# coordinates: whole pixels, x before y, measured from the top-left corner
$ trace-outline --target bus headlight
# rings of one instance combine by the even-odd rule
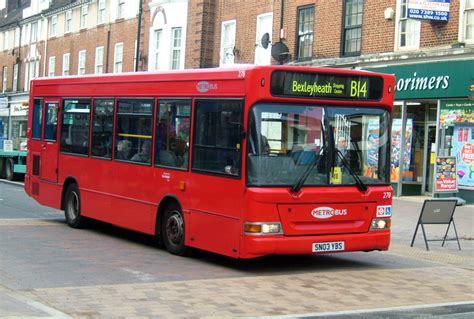
[[[374,218],[371,223],[370,230],[386,230],[390,229],[391,225],[391,219],[387,218]]]
[[[277,222],[247,222],[245,223],[244,224],[244,233],[251,235],[264,235],[281,234],[282,230],[281,223]]]

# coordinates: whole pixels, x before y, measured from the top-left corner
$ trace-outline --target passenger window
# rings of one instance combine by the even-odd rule
[[[42,108],[43,102],[42,104],[42,99],[34,99],[33,113],[32,134],[32,138],[37,140],[41,139],[42,129]]]
[[[60,148],[61,152],[84,155],[88,155],[89,151],[89,139],[90,117],[90,109],[91,103],[90,99],[65,99],[63,109],[61,131],[61,143]]]
[[[112,158],[112,140],[113,136],[114,114],[114,99],[94,99],[94,105],[92,121],[92,139],[91,143],[92,149],[92,156],[110,159]]]
[[[115,159],[123,161],[128,161],[147,164],[151,164],[152,151],[151,150],[154,102],[153,99],[119,99],[117,102],[117,121],[115,155]]]
[[[169,100],[160,100],[157,114],[155,158],[155,165],[186,169],[188,168],[190,125],[191,100]]]
[[[241,147],[243,132],[243,106],[242,101],[230,100],[196,100],[195,105],[196,110],[195,117],[195,125],[193,147],[193,153],[192,168],[196,170],[235,176],[240,176],[241,166]]]
[[[46,118],[45,120],[44,139],[50,141],[56,141],[57,139],[57,128],[58,104],[56,103],[46,103],[45,108],[46,112],[45,114]]]

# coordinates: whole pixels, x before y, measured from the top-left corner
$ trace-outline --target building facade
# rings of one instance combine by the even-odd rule
[[[456,174],[460,195],[474,201],[474,125],[473,121],[474,17],[474,0],[417,1],[407,0],[345,0],[341,1],[325,0],[150,0],[0,0],[0,70],[1,74],[0,119],[0,139],[7,137],[16,140],[18,146],[26,133],[29,81],[35,77],[216,67],[243,64],[290,64],[353,68],[392,73],[397,76],[396,99],[392,133],[392,181],[396,195],[435,193],[443,173],[437,171],[436,157],[453,156],[457,164]]]

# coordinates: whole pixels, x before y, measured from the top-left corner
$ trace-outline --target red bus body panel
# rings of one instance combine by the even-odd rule
[[[175,198],[182,208],[186,224],[185,245],[237,258],[251,258],[268,254],[311,254],[312,242],[345,241],[345,251],[372,250],[385,250],[389,248],[390,231],[368,231],[377,205],[391,205],[391,198],[384,198],[384,194],[392,193],[391,186],[371,186],[365,195],[354,186],[303,187],[297,195],[290,192],[288,187],[254,188],[246,186],[246,139],[242,146],[242,173],[240,178],[227,178],[192,171],[190,165],[187,171],[159,167],[139,165],[85,156],[59,153],[59,139],[61,120],[59,116],[57,145],[32,139],[32,126],[33,112],[29,111],[28,138],[29,150],[25,180],[25,191],[38,202],[46,206],[61,209],[66,184],[73,179],[79,187],[81,198],[81,213],[86,216],[122,227],[152,235],[156,233],[156,222],[162,201],[166,198]],[[36,79],[32,81],[30,105],[34,105],[34,98],[40,98],[44,101],[60,101],[64,98],[135,97],[208,99],[223,98],[242,99],[244,103],[244,129],[247,130],[249,108],[257,102],[296,103],[334,105],[352,105],[380,107],[391,112],[393,103],[394,76],[380,75],[384,80],[384,94],[380,101],[350,101],[275,97],[270,94],[269,88],[271,72],[275,70],[302,70],[335,74],[371,74],[366,72],[337,69],[268,66],[264,67],[245,66],[233,69],[216,69],[192,70],[164,73],[142,73]],[[243,231],[243,224],[247,221],[281,221],[284,234],[272,236],[248,236]],[[329,205],[351,211],[350,219],[339,217],[326,221],[318,222],[310,219],[310,211],[316,207]],[[198,86],[203,80],[210,84],[206,92],[199,91]],[[40,174],[33,173],[34,161],[40,162]]]

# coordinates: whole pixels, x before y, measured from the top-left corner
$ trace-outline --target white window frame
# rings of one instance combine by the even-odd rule
[[[160,70],[160,63],[161,47],[163,36],[163,29],[157,29],[153,31],[153,50],[152,54],[154,59],[153,70]]]
[[[97,15],[97,24],[101,24],[105,23],[105,16],[106,4],[106,0],[98,0],[98,4],[97,6],[98,10]]]
[[[38,21],[31,23],[30,32],[30,43],[36,43],[38,39],[38,30],[39,24],[38,26]]]
[[[114,73],[121,73],[123,69],[123,43],[121,42],[122,43],[117,43],[115,44],[114,53]]]
[[[86,74],[86,57],[87,59],[86,53],[87,55],[86,50],[80,50],[78,56],[78,70],[77,74],[79,75],[83,75]]]
[[[72,32],[72,10],[70,10],[65,12],[65,33],[68,33]]]
[[[50,37],[55,37],[57,33],[57,15],[53,15],[51,18],[50,33]]]
[[[95,74],[102,74],[103,72],[103,60],[104,50],[104,46],[100,46],[102,47],[96,47],[95,56],[95,65],[94,70]]]
[[[12,90],[13,92],[17,92],[18,90],[18,78],[19,66],[18,64],[14,64],[13,69],[13,75],[12,86]]]
[[[266,56],[264,61],[260,60],[261,55],[259,54],[263,53],[266,55],[267,53],[266,51],[262,52],[260,51],[267,50],[271,53],[271,42],[265,50],[261,45],[261,36],[267,32],[261,32],[263,28],[262,22],[265,18],[269,18],[273,23],[273,12],[268,12],[270,13],[266,13],[258,15],[256,19],[256,41],[254,59],[254,64],[259,65],[271,65],[271,55]],[[269,35],[270,41],[272,40],[272,35],[273,31],[271,27],[268,31]],[[263,30],[264,31],[268,30]]]
[[[63,53],[62,68],[62,76],[69,76],[70,74],[70,53],[65,53],[64,55]]]
[[[407,18],[407,14],[408,0],[397,0],[397,9],[398,7],[396,18],[395,42],[395,46],[396,50],[401,50],[399,51],[408,50],[415,50],[419,49],[420,45],[421,23],[419,20],[416,20]],[[407,44],[403,46],[401,44],[401,40],[402,36],[401,27],[403,23],[407,24],[406,28],[413,27],[413,33],[414,39],[413,44]],[[405,9],[402,8],[402,5],[405,1]],[[407,12],[402,12],[404,10]]]
[[[48,77],[54,77],[55,75],[55,67],[56,61],[55,56],[51,56],[50,58],[49,56],[48,67]]]
[[[118,0],[117,11],[117,19],[119,19],[124,18],[125,14],[125,0]]]
[[[5,93],[7,91],[8,77],[8,68],[7,66],[3,66],[2,71],[2,93]]]
[[[25,91],[29,91],[30,87],[30,81],[35,78],[38,77],[39,73],[39,60],[33,60],[26,63],[25,72],[25,83],[24,88],[25,86]]]
[[[87,28],[88,9],[88,5],[83,5],[80,10],[80,29],[84,29]]]
[[[236,20],[222,21],[221,32],[220,55],[220,66],[231,65],[235,63],[235,58],[234,54],[236,31]],[[232,26],[234,27],[232,38],[230,39],[225,38],[225,29]]]
[[[181,69],[181,56],[182,50],[183,32],[183,28],[181,27],[176,27],[171,29],[171,41],[170,62],[170,69],[173,70],[177,70]],[[180,34],[179,38],[179,42],[178,45],[174,45],[177,39],[176,34],[177,30]],[[174,57],[174,53],[177,53],[177,60],[175,61]]]
[[[461,0],[460,7],[459,21],[459,25],[458,38],[459,42],[464,42],[469,44],[473,44],[474,42],[474,29],[472,32],[472,38],[468,39],[466,33],[467,16],[468,12],[473,15],[474,15],[474,3],[469,7],[467,5],[468,0]],[[474,1],[470,0],[472,3]],[[473,19],[474,21],[474,16]]]
[[[9,46],[9,31],[5,31],[4,33],[3,31],[3,47],[2,45],[3,50],[8,50]]]

